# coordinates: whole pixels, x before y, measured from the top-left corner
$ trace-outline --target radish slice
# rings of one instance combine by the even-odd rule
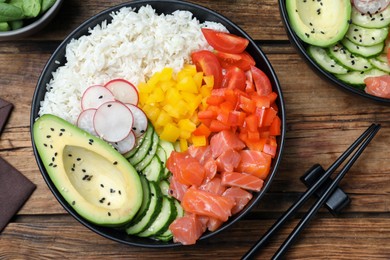
[[[114,79],[105,84],[105,87],[112,92],[117,100],[122,102],[131,104],[136,105],[138,104],[139,96],[138,92],[135,86],[129,82],[123,79]]]
[[[82,129],[93,135],[97,135],[95,130],[93,122],[94,116],[96,112],[96,109],[88,109],[81,112],[77,120],[77,126]]]
[[[114,147],[119,153],[124,154],[130,152],[134,147],[136,142],[136,138],[134,133],[132,130],[129,135],[124,139],[118,142],[111,143]]]
[[[386,9],[390,2],[390,0],[353,0],[353,4],[357,10],[361,13],[366,14],[374,14],[382,11]]]
[[[130,110],[127,106],[120,102],[116,101],[109,101],[100,106],[96,111],[93,121],[94,126],[95,130],[99,137],[109,142],[118,142],[124,139],[129,135],[132,130],[134,120],[132,114]]]
[[[83,94],[81,101],[81,104],[82,110],[86,110],[92,108],[96,109],[101,105],[109,101],[113,101],[116,99],[115,98],[112,92],[103,86],[99,85],[95,85],[87,88]]]
[[[146,131],[148,124],[148,120],[146,114],[138,107],[134,105],[130,104],[126,104],[126,105],[130,110],[132,112],[134,119],[133,127],[132,129],[136,137],[142,136]]]

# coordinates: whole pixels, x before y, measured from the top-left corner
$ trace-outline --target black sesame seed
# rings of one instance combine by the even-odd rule
[[[111,188],[110,191],[110,193],[115,193],[115,190]]]
[[[111,107],[113,105],[109,104],[108,103],[107,107]]]
[[[110,206],[112,204],[109,202],[108,201],[107,206]]]
[[[55,161],[55,157],[52,157],[52,161],[54,162]]]
[[[68,157],[72,157],[72,154],[68,154]]]
[[[48,145],[44,143],[45,144],[43,144],[46,148]]]
[[[145,131],[146,130],[141,130],[140,133],[144,133]]]
[[[99,185],[103,188],[104,188],[104,185],[102,184]]]
[[[82,172],[85,173],[87,171],[84,169],[82,169]]]
[[[98,97],[98,99],[102,99],[104,97],[102,95]]]
[[[56,130],[54,128],[50,128],[51,132],[52,131]]]
[[[119,195],[121,195],[121,191],[119,189],[118,191]]]
[[[78,161],[79,161],[82,159],[80,158],[75,159]]]
[[[56,168],[57,167],[56,163],[54,166],[53,164],[53,168]]]
[[[50,167],[53,166],[53,163],[50,163],[49,165]]]
[[[311,36],[307,33],[304,34],[309,38]]]
[[[50,138],[51,138],[51,135],[48,135],[45,137]]]
[[[375,37],[371,37],[373,41],[374,40],[375,42]]]
[[[86,180],[89,176],[90,175],[84,175],[82,179],[82,180]]]
[[[111,214],[112,213],[108,212],[108,216],[111,216]]]
[[[114,163],[113,161],[113,165],[117,165],[118,163],[116,160]]]
[[[73,168],[71,168],[71,171],[75,171],[75,169]]]
[[[73,200],[72,205],[75,205],[77,203],[74,201]]]
[[[61,132],[65,132],[65,129],[61,128],[63,129],[60,129]]]

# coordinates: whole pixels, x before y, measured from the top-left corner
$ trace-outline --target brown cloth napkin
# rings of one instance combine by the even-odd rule
[[[22,206],[32,193],[35,190],[36,186],[22,174],[16,169],[6,161],[0,157],[0,233],[11,219],[17,212]],[[0,98],[0,135],[7,121],[13,106],[12,104]]]
[[[13,105],[10,103],[0,98],[0,134],[1,134],[6,123],[13,108]]]

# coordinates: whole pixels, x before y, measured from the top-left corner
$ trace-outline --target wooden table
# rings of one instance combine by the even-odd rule
[[[267,55],[279,78],[283,90],[287,114],[287,137],[282,161],[278,174],[266,196],[252,212],[228,230],[212,238],[192,246],[185,246],[168,249],[152,249],[128,246],[103,238],[81,225],[62,208],[47,187],[38,169],[32,150],[29,128],[30,104],[37,80],[48,58],[65,37],[86,19],[103,10],[125,1],[91,0],[66,0],[59,14],[51,24],[38,34],[18,41],[0,42],[0,97],[14,104],[15,108],[0,141],[0,155],[36,184],[37,188],[29,200],[0,235],[0,259],[84,258],[173,259],[239,259],[272,224],[300,195],[306,189],[298,178],[313,164],[320,163],[326,168],[373,122],[381,123],[383,127],[342,182],[341,186],[351,197],[353,203],[337,218],[323,208],[286,255],[288,259],[390,259],[390,165],[389,160],[390,132],[390,106],[379,104],[345,92],[318,77],[306,64],[289,42],[280,17],[278,6],[275,0],[249,1],[215,1],[209,0],[191,1],[213,9],[231,19],[251,35]],[[259,259],[269,259],[308,207],[306,207],[259,253]]]

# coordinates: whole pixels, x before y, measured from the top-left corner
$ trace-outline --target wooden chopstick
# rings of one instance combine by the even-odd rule
[[[274,224],[256,243],[242,258],[244,260],[251,259],[261,246],[263,246],[277,230],[279,230],[282,225],[296,213],[299,209],[314,193],[351,154],[360,144],[358,149],[342,169],[339,174],[328,187],[324,193],[310,209],[297,226],[280,247],[273,257],[273,259],[278,259],[285,254],[288,249],[319,209],[327,200],[337,187],[339,183],[366,147],[379,130],[380,128],[380,124],[372,124],[330,167],[318,181],[301,196],[299,200],[290,207]]]

